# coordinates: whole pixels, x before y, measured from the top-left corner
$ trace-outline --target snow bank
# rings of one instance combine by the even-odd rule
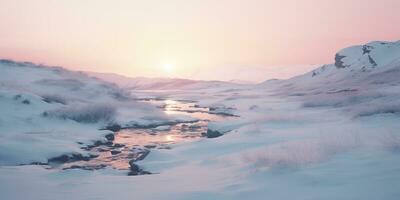
[[[0,165],[7,165],[28,164],[34,162],[46,163],[47,159],[64,154],[75,153],[86,154],[81,149],[82,145],[88,145],[97,140],[102,140],[109,131],[99,130],[112,123],[125,124],[134,122],[138,124],[148,124],[153,122],[147,118],[157,117],[159,121],[169,121],[177,119],[171,119],[152,105],[137,102],[125,91],[114,85],[89,77],[82,73],[69,71],[58,67],[51,67],[5,60],[0,60],[0,108],[1,112],[0,121]]]
[[[114,121],[116,113],[116,108],[110,105],[104,104],[100,104],[98,105],[89,105],[69,107],[54,110],[46,111],[41,115],[48,117],[53,117],[62,119],[66,120],[67,119],[73,120],[79,123],[96,123],[101,122],[108,123]]]

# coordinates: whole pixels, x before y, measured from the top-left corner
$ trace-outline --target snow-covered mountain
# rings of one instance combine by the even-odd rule
[[[324,65],[308,73],[286,80],[267,81],[257,86],[266,90],[271,90],[281,95],[297,97],[303,101],[305,106],[310,107],[330,106],[341,107],[355,116],[366,115],[370,115],[382,113],[400,113],[400,41],[394,42],[386,42],[376,41],[363,45],[359,45],[346,48],[338,52],[333,58],[334,63]]]
[[[309,90],[314,91],[323,88],[327,90],[344,89],[347,87],[360,87],[366,84],[369,86],[380,85],[379,88],[386,84],[395,84],[400,80],[397,78],[400,73],[400,41],[394,42],[388,42],[376,41],[363,45],[359,45],[346,48],[338,52],[333,59],[334,63],[324,65],[308,73],[290,79],[285,81],[281,81],[282,84],[286,84],[286,87],[298,90]],[[293,84],[290,86],[287,84]],[[264,84],[269,84],[265,82]]]
[[[138,77],[132,78],[121,75],[109,73],[104,73],[84,72],[89,75],[111,83],[114,83],[123,88],[131,90],[179,90],[202,89],[220,87],[232,87],[244,84],[244,83],[233,82],[215,81],[192,80],[188,79],[172,78],[154,78]]]

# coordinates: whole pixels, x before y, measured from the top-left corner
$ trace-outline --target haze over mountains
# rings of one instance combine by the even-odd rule
[[[299,86],[304,87],[304,83],[326,85],[326,81],[333,81],[338,82],[347,80],[358,79],[363,76],[382,72],[396,65],[399,59],[399,42],[392,42],[376,41],[363,45],[359,45],[346,48],[340,51],[332,58],[333,64],[326,64],[305,74],[294,77],[288,80],[266,80],[265,84],[272,81],[285,82],[298,80],[302,82]],[[228,82],[224,81],[206,81],[185,79],[173,78],[147,78],[143,77],[131,78],[120,75],[107,73],[86,72],[91,76],[99,78],[106,81],[114,83],[123,88],[142,90],[159,90],[182,89],[189,89],[213,87],[233,86],[256,84],[252,82],[239,80],[233,80]],[[396,77],[392,72],[391,77]]]
[[[238,80],[229,82],[221,81],[211,81],[195,80],[175,78],[158,78],[136,77],[132,78],[121,75],[109,73],[84,72],[92,76],[108,82],[114,83],[123,88],[129,89],[140,90],[163,90],[186,89],[191,89],[200,88],[225,86],[229,85],[244,84],[249,83],[247,82]]]

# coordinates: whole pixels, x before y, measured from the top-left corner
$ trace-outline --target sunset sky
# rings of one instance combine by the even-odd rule
[[[63,66],[69,69],[116,73],[128,76],[173,77],[199,79],[217,79],[224,80],[237,79],[260,81],[271,78],[286,78],[309,70],[319,64],[333,62],[334,53],[346,46],[364,43],[373,40],[400,40],[400,0],[215,0],[49,0],[0,0],[0,57],[23,61]]]

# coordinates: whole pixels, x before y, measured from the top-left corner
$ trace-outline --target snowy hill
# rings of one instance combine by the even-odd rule
[[[52,157],[71,152],[85,153],[76,142],[80,142],[84,145],[90,144],[98,140],[105,140],[104,136],[111,131],[99,130],[113,124],[118,124],[122,126],[127,126],[131,124],[150,123],[146,121],[168,120],[164,113],[152,106],[134,101],[132,96],[115,85],[97,79],[91,78],[82,73],[69,71],[59,67],[48,67],[25,62],[16,62],[9,60],[0,60],[0,108],[1,112],[0,119],[0,165],[19,164],[27,164],[33,162],[45,162]]]
[[[256,87],[267,90],[271,90],[280,95],[297,97],[304,102],[304,106],[313,107],[329,106],[340,107],[355,116],[366,115],[371,115],[379,113],[400,113],[400,76],[400,41],[395,42],[373,42],[363,45],[359,45],[346,48],[338,52],[334,57],[334,63],[330,64],[324,65],[308,73],[286,80],[280,80],[264,82]]]
[[[305,94],[316,94],[320,93],[344,90],[351,90],[362,89],[362,87],[375,88],[379,88],[385,85],[397,84],[400,73],[400,41],[396,42],[371,42],[367,44],[354,46],[346,48],[338,52],[333,58],[333,63],[324,65],[308,73],[285,80],[265,81],[257,86],[261,88],[275,88],[275,86],[280,86],[280,92],[288,94],[302,93]]]
[[[365,78],[371,75],[371,74],[380,73],[394,68],[398,68],[400,61],[400,41],[398,42],[373,42],[363,45],[355,46],[344,49],[338,52],[335,56],[335,64],[325,65],[311,72],[311,76],[317,79],[329,79],[336,78],[337,80],[347,78],[349,75],[358,79]],[[320,75],[323,78],[319,78]]]

